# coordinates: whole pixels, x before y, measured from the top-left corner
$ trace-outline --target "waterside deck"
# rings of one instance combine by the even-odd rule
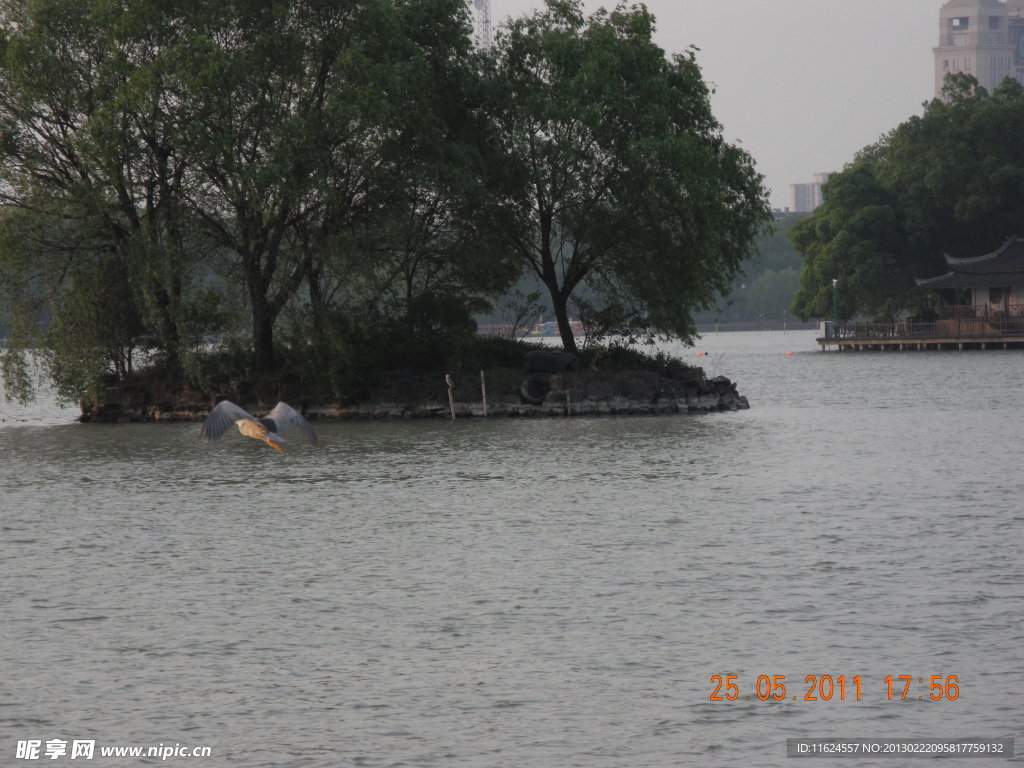
[[[835,348],[841,351],[908,351],[986,349],[1024,349],[1024,308],[1014,307],[1007,311],[998,311],[986,306],[976,307],[947,307],[937,319],[928,321],[904,320],[890,323],[834,322],[823,322],[821,336],[816,340],[822,349]]]

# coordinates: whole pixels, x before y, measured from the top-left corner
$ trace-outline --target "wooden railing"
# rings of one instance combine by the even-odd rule
[[[863,323],[859,322],[825,323],[825,340],[836,340],[908,339],[917,340],[941,339],[996,338],[1011,336],[1024,336],[1024,307],[1015,304],[1009,311],[996,311],[987,306],[971,307],[967,306],[945,307],[934,320],[904,320],[887,323]]]
[[[1024,317],[1024,305],[1013,302],[1006,307],[999,307],[991,305],[949,305],[940,307],[937,314],[940,319],[965,318],[991,318]]]

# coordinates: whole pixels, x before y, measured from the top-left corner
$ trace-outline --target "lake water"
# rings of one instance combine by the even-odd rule
[[[1024,513],[1022,352],[821,353],[809,332],[711,333],[684,354],[712,374],[728,374],[751,401],[750,411],[702,416],[320,424],[321,448],[293,440],[281,454],[234,434],[211,446],[198,439],[199,425],[77,425],[72,411],[0,404],[0,764],[292,767],[425,766],[497,768],[787,766],[786,738],[1024,738]],[[100,747],[112,745],[211,747],[212,757],[101,758]],[[845,697],[805,701],[807,675],[845,677]],[[758,700],[756,681],[783,674],[784,700]],[[715,676],[736,675],[737,700],[711,701]],[[70,759],[73,740],[96,742],[94,759]],[[871,757],[838,764],[894,767],[907,761]],[[46,759],[47,740],[67,740],[68,754]],[[39,761],[16,758],[30,740],[41,741]],[[942,701],[929,701],[932,675],[939,676]],[[899,675],[913,678],[906,701]]]

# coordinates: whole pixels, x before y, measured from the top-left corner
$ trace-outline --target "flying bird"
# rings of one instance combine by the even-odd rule
[[[239,406],[227,400],[223,400],[212,409],[202,427],[201,436],[210,441],[219,439],[233,424],[237,425],[242,435],[263,441],[278,451],[282,450],[280,443],[287,441],[279,434],[296,426],[301,427],[309,441],[314,445],[318,444],[318,437],[309,423],[301,414],[284,402],[279,402],[264,418],[258,418],[252,415]]]

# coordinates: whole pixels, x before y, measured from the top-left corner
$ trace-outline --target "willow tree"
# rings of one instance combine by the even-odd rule
[[[181,381],[184,355],[205,333],[202,293],[196,279],[197,245],[189,219],[179,203],[187,162],[173,142],[174,126],[168,114],[164,54],[181,36],[180,26],[162,25],[154,0],[138,0],[116,7],[88,0],[45,3],[10,0],[0,12],[0,123],[3,129],[2,189],[4,244],[0,257],[0,271],[17,311],[16,326],[23,329],[10,353],[21,343],[49,348],[54,370],[79,371],[92,388],[103,370],[113,371],[113,380],[123,382],[128,368],[121,361],[126,340],[161,357],[171,384]],[[60,391],[70,397],[76,386],[69,372]],[[98,342],[113,333],[121,340],[114,348]],[[86,375],[86,360],[95,359],[94,375]],[[52,324],[30,321],[52,317]]]
[[[52,305],[37,312],[42,320],[75,290],[75,275],[99,274],[109,283],[120,281],[119,302],[130,301],[142,321],[139,343],[162,354],[179,380],[183,353],[218,329],[202,321],[213,303],[201,301],[215,266],[222,266],[223,286],[239,287],[249,310],[255,373],[271,373],[276,367],[274,332],[283,308],[305,295],[323,299],[319,279],[328,266],[324,244],[380,208],[407,146],[445,140],[446,104],[438,105],[450,70],[463,67],[469,51],[467,12],[462,0],[191,0],[187,2],[79,0],[11,0],[0,5],[0,109],[3,204],[53,223],[36,229],[49,239],[36,250],[54,263],[42,273],[58,282],[37,293]],[[22,237],[0,267],[13,289],[33,277],[21,255],[32,243]]]
[[[489,111],[501,158],[492,164],[499,227],[524,264],[547,287],[565,349],[577,350],[569,318],[570,302],[585,285],[592,311],[600,314],[607,324],[643,324],[687,340],[695,334],[692,311],[709,308],[728,290],[756,238],[770,218],[765,189],[749,155],[724,141],[693,51],[669,56],[653,42],[654,19],[644,6],[621,3],[611,11],[601,9],[585,19],[578,0],[547,0],[544,9],[510,22],[497,34],[489,80]]]

